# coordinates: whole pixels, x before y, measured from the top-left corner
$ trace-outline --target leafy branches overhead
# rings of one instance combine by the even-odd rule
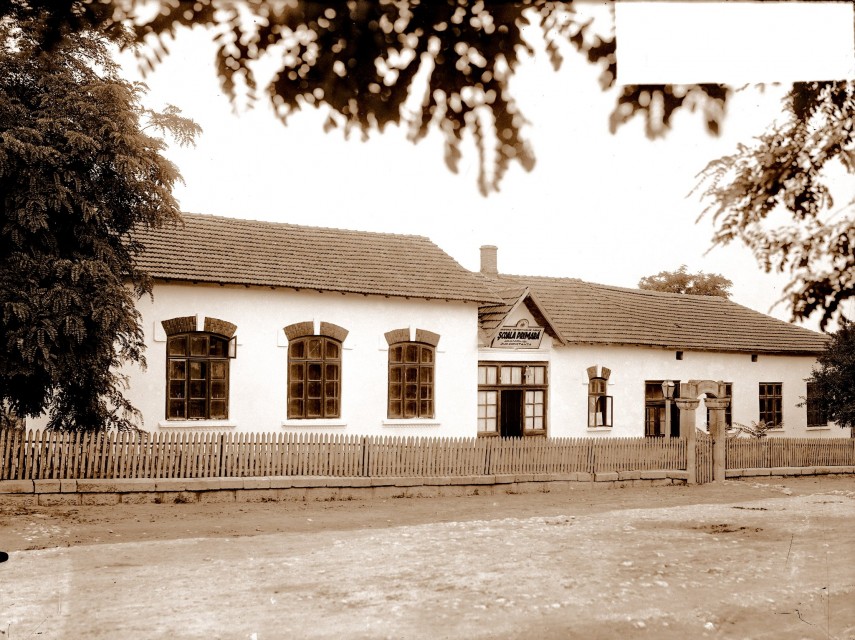
[[[331,114],[326,127],[339,127],[362,134],[393,124],[405,125],[413,142],[420,140],[434,127],[445,137],[445,161],[456,171],[464,138],[471,136],[479,151],[479,187],[483,194],[497,189],[512,161],[529,170],[534,166],[534,153],[524,135],[525,120],[508,85],[523,55],[535,51],[522,32],[528,25],[541,29],[548,57],[556,68],[562,63],[562,42],[567,43],[592,63],[602,67],[601,86],[613,87],[616,71],[614,33],[598,33],[591,20],[578,14],[573,2],[538,0],[322,0],[211,0],[135,3],[130,0],[87,2],[80,0],[7,1],[7,11],[25,12],[27,6],[43,9],[48,16],[40,35],[49,44],[86,25],[113,31],[121,24],[132,25],[149,67],[168,54],[167,41],[181,27],[208,27],[217,43],[216,67],[224,92],[233,99],[243,91],[251,101],[257,98],[258,82],[253,65],[262,58],[274,61],[277,71],[265,90],[281,119],[306,106],[327,105]],[[711,85],[683,87],[630,86],[623,89],[610,122],[613,129],[637,114],[645,118],[648,136],[660,136],[670,127],[671,117],[679,108],[701,109],[710,132],[717,131],[728,94],[727,88]]]
[[[855,82],[797,84],[787,97],[787,119],[749,145],[740,145],[735,153],[711,162],[701,174],[700,187],[710,203],[704,213],[712,217],[715,227],[714,244],[725,244],[737,238],[748,246],[766,271],[788,271],[792,276],[785,293],[792,306],[794,318],[806,318],[816,311],[820,311],[822,327],[840,314],[841,304],[847,299],[855,297],[855,200],[847,202],[836,209],[828,183],[827,169],[837,161],[848,174],[855,173]],[[778,216],[784,211],[790,212],[788,216]]]
[[[173,108],[160,115],[139,105],[144,86],[123,81],[102,36],[88,30],[69,35],[46,52],[34,36],[40,30],[31,23],[0,19],[0,283],[0,404],[22,417],[38,415],[50,406],[50,427],[64,429],[131,428],[138,413],[123,396],[124,380],[116,371],[124,362],[143,362],[143,337],[135,300],[151,289],[147,277],[135,267],[134,258],[141,249],[128,235],[135,226],[156,226],[179,219],[178,206],[170,191],[179,176],[176,167],[160,155],[166,143],[143,132],[146,126],[178,133],[179,140],[192,141],[199,128]]]

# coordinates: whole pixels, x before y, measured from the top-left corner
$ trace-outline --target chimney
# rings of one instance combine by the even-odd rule
[[[498,275],[497,258],[497,247],[492,245],[485,245],[480,247],[480,273],[491,275]]]

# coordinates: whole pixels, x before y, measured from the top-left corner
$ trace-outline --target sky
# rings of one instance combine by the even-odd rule
[[[292,115],[284,127],[263,97],[252,110],[234,109],[218,86],[210,33],[195,28],[178,32],[177,39],[169,44],[171,54],[146,77],[148,107],[177,106],[205,130],[194,148],[170,147],[165,155],[177,165],[185,181],[174,191],[183,211],[297,224],[427,236],[466,268],[478,270],[480,245],[497,245],[500,273],[572,277],[594,282],[634,288],[641,277],[687,265],[690,272],[720,273],[733,281],[732,298],[737,303],[789,320],[789,308],[777,302],[787,281],[786,274],[764,274],[748,250],[737,243],[711,250],[712,224],[708,218],[697,219],[704,206],[697,194],[689,195],[706,164],[763,132],[781,110],[782,86],[746,87],[731,98],[720,137],[708,135],[701,113],[680,112],[665,139],[649,140],[639,117],[610,134],[607,119],[615,103],[616,89],[604,93],[598,85],[599,68],[590,65],[568,47],[562,70],[555,72],[542,48],[524,61],[510,87],[529,123],[525,129],[538,161],[530,173],[512,164],[498,192],[482,197],[477,188],[478,156],[470,139],[464,147],[459,174],[451,174],[443,160],[443,140],[436,131],[416,146],[406,140],[405,132],[392,127],[361,141],[357,135],[346,141],[341,130],[323,131],[324,111],[312,108]],[[137,62],[127,53],[121,59],[128,78],[140,78]],[[851,181],[838,184],[855,194]],[[804,325],[816,329],[817,320]]]

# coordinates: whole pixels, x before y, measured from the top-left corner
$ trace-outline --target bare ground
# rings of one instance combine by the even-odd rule
[[[104,507],[0,508],[0,549],[11,557],[0,565],[0,638],[361,638],[646,638],[855,639],[855,478],[798,478],[701,486],[610,489],[585,487],[557,493],[305,503],[133,505]]]

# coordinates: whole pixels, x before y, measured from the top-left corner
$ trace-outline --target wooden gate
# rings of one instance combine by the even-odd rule
[[[696,435],[695,448],[696,446],[696,483],[701,484],[712,482],[713,478],[713,442],[710,436],[699,432]]]

